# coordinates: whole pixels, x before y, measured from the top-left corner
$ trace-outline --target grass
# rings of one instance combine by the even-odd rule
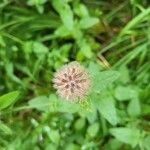
[[[150,124],[149,120],[150,116],[150,84],[150,56],[149,52],[150,44],[150,38],[149,34],[150,28],[150,6],[148,0],[139,1],[133,0],[121,1],[87,0],[81,1],[41,0],[37,1],[31,0],[1,0],[0,3],[0,149],[5,150],[41,150],[53,150],[57,149],[72,150],[149,150],[150,146]],[[59,98],[54,90],[52,82],[54,72],[63,65],[72,61],[78,61],[88,69],[91,75],[93,84],[91,91],[87,98],[79,103],[68,102]]]

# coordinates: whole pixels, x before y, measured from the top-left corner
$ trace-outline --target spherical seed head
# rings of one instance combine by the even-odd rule
[[[80,100],[84,98],[87,94],[90,88],[91,82],[90,77],[87,71],[77,62],[72,62],[66,65],[65,65],[61,68],[54,74],[54,78],[53,80],[54,84],[54,88],[56,89],[59,96],[65,99],[70,100],[76,100],[80,99]]]

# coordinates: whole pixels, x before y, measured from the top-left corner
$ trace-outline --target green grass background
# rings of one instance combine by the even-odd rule
[[[150,50],[150,0],[83,0],[0,0],[0,99],[0,150],[150,150]],[[93,88],[88,98],[79,104],[63,101],[58,98],[52,84],[53,75],[56,70],[63,65],[72,61],[78,61],[87,68],[91,72],[93,79]]]

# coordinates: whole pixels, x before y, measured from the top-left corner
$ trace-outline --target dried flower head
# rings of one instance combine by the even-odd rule
[[[77,62],[72,62],[68,64],[63,66],[62,68],[55,73],[53,81],[54,83],[54,87],[57,91],[58,95],[63,98],[69,100],[76,100],[84,98],[87,94],[90,88],[91,83],[89,75],[85,69]]]

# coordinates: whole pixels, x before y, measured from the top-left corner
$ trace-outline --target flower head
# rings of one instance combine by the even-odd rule
[[[69,100],[75,100],[84,98],[87,94],[90,88],[91,83],[89,75],[87,71],[77,62],[72,62],[66,65],[65,65],[61,68],[55,73],[53,81],[54,83],[54,87],[57,91],[58,95],[63,98]]]

